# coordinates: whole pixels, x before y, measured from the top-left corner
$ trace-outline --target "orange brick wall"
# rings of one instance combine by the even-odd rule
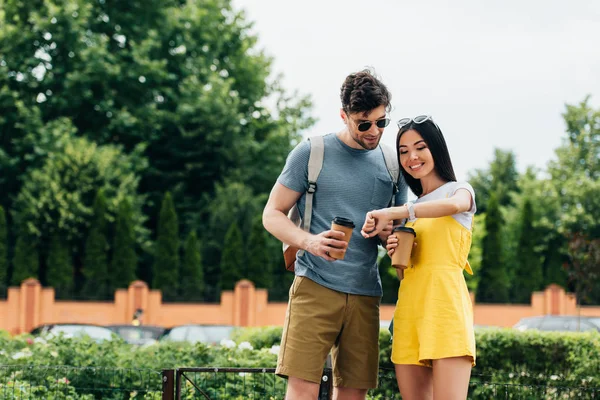
[[[142,323],[167,327],[188,323],[209,324],[221,324],[239,326],[256,326],[283,325],[287,303],[268,303],[268,291],[261,289],[256,289],[251,281],[243,280],[238,282],[234,290],[223,292],[219,304],[188,303],[162,303],[161,292],[154,290],[149,290],[145,282],[135,281],[127,289],[117,290],[113,302],[93,302],[55,301],[53,288],[42,288],[37,280],[30,279],[23,282],[20,287],[9,288],[7,299],[0,302],[0,328],[14,334],[26,332],[44,323],[90,323],[102,325],[130,323],[135,310],[140,308],[144,311]],[[555,285],[550,285],[545,291],[533,293],[529,305],[474,304],[474,321],[476,325],[511,327],[522,317],[549,314],[561,315],[575,314],[577,310],[574,296]],[[384,304],[381,308],[381,320],[392,320],[395,305]],[[581,307],[581,315],[600,316],[600,307]]]

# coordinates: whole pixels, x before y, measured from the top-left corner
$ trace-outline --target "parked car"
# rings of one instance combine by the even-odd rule
[[[58,323],[56,324],[48,324],[42,325],[32,330],[30,333],[35,336],[41,336],[52,337],[62,335],[69,338],[76,337],[88,336],[97,342],[114,339],[117,336],[112,331],[104,327],[90,324],[78,324],[74,323],[70,324]]]
[[[224,339],[230,339],[232,333],[235,328],[234,326],[224,325],[198,325],[191,324],[178,326],[167,329],[161,337],[160,341],[188,342],[195,343],[199,342],[207,344],[219,344]]]
[[[523,318],[512,327],[514,328],[523,331],[531,329],[536,329],[542,331],[569,331],[573,332],[596,331],[600,331],[600,317],[570,316],[564,316],[549,315],[545,316],[540,316]]]
[[[160,337],[164,332],[165,328],[157,326],[147,325],[137,325],[123,324],[109,325],[106,327],[124,339],[127,343],[137,345],[145,345],[157,342]]]

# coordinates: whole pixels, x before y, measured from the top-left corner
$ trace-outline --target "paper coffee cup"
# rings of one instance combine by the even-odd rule
[[[343,240],[349,243],[355,226],[352,220],[342,217],[335,217],[332,221],[331,226],[331,230],[342,231],[345,235]],[[329,252],[330,257],[341,260],[344,260],[346,249],[336,249]]]
[[[393,229],[392,234],[397,237],[398,241],[398,245],[392,255],[392,266],[395,268],[401,268],[403,269],[408,267],[410,263],[410,259],[416,233],[413,228],[407,227],[397,227]]]

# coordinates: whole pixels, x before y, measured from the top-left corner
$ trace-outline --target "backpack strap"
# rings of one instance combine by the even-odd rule
[[[381,142],[380,147],[383,154],[387,170],[392,180],[393,184],[393,193],[391,202],[391,206],[395,206],[395,196],[399,189],[398,186],[399,172],[400,174],[397,155],[392,148],[382,143]]]
[[[308,139],[310,143],[310,154],[308,164],[308,188],[306,192],[305,203],[305,207],[303,221],[303,228],[306,232],[310,232],[310,228],[312,216],[312,206],[314,193],[317,189],[317,180],[322,168],[324,156],[324,140],[322,135],[309,137]],[[300,250],[300,256],[304,254],[304,250]]]

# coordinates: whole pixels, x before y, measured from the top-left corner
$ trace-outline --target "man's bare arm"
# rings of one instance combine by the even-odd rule
[[[326,254],[334,248],[338,249],[347,247],[347,243],[343,240],[344,232],[328,230],[316,235],[308,233],[296,226],[287,216],[288,212],[296,203],[302,194],[292,190],[277,182],[273,188],[263,212],[263,224],[266,230],[282,242],[307,251],[314,255],[322,257],[330,262],[335,260]]]

